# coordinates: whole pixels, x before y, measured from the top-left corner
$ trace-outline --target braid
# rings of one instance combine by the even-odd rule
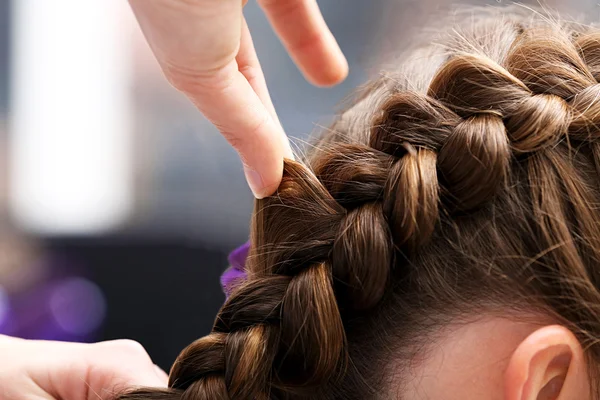
[[[237,288],[218,314],[211,334],[194,342],[181,353],[170,372],[169,392],[173,399],[279,399],[314,396],[324,388],[334,386],[348,373],[350,367],[345,324],[349,315],[375,308],[386,294],[393,268],[399,268],[430,240],[443,213],[465,212],[486,206],[508,184],[510,163],[527,163],[531,157],[537,161],[529,170],[531,177],[548,175],[539,169],[558,164],[554,152],[565,140],[590,141],[600,174],[600,101],[600,33],[571,38],[554,31],[531,29],[521,31],[502,64],[480,54],[457,53],[446,61],[434,76],[426,92],[403,91],[392,94],[376,111],[366,143],[334,141],[325,156],[313,158],[310,169],[302,163],[286,160],[282,184],[275,195],[257,202],[253,219],[248,280]],[[532,195],[534,215],[542,219],[549,212],[542,200],[547,195],[540,190]],[[565,177],[567,190],[580,192],[581,203],[593,204],[589,194],[576,183],[583,180]],[[557,240],[568,240],[568,228],[549,226],[547,232],[562,232],[559,238],[547,237],[549,246]],[[580,229],[585,237],[600,237],[591,225],[583,221]],[[559,203],[561,185],[554,181],[552,194]],[[571,263],[582,264],[573,248]],[[593,301],[593,293],[578,293]],[[585,251],[600,256],[598,248]]]

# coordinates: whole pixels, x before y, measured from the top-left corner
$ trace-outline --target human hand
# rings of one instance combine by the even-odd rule
[[[24,340],[0,335],[0,399],[5,400],[38,399],[43,400],[98,400],[114,398],[115,394],[139,386],[166,387],[168,378],[164,372],[154,365],[143,347],[137,343],[129,340],[122,340],[88,344]]]
[[[174,87],[186,94],[197,107],[220,131],[241,157],[249,185],[257,199],[272,194],[281,182],[284,157],[293,158],[291,148],[276,115],[243,13],[243,7],[248,0],[129,0],[143,32],[167,78]],[[346,77],[348,69],[347,62],[325,23],[315,0],[258,0],[278,35],[294,60],[309,81],[315,84],[325,86],[336,84]]]

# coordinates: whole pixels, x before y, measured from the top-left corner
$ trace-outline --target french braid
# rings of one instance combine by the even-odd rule
[[[504,192],[521,169],[531,182],[532,194],[527,194],[533,218],[539,221],[537,235],[548,247],[560,240],[568,244],[555,260],[558,265],[580,265],[575,275],[590,286],[563,289],[565,294],[585,304],[600,304],[598,290],[599,274],[584,266],[600,259],[599,227],[585,212],[578,214],[585,204],[593,204],[592,189],[562,154],[565,148],[590,148],[592,160],[600,174],[600,33],[592,31],[571,35],[554,28],[516,28],[519,32],[502,63],[479,52],[461,51],[451,55],[432,78],[426,92],[402,90],[389,95],[374,114],[367,142],[333,141],[309,165],[286,160],[282,184],[274,196],[257,201],[251,231],[252,250],[248,261],[249,279],[238,287],[218,314],[212,333],[188,346],[177,359],[171,371],[168,391],[162,392],[165,400],[333,398],[339,385],[355,372],[348,348],[348,320],[376,309],[390,290],[392,276],[405,267],[431,239],[441,221],[485,208]],[[572,321],[598,321],[598,307],[573,308],[572,302],[554,303],[557,313]],[[159,398],[157,393],[140,391],[125,398]],[[588,243],[571,240],[572,232],[591,239]],[[561,222],[569,220],[570,212],[581,218],[574,226]],[[598,325],[582,323],[584,332],[596,332]],[[573,194],[564,207],[558,209],[552,205],[563,204],[564,193]]]

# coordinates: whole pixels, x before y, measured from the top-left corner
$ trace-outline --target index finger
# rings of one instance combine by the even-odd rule
[[[257,198],[262,198],[275,192],[282,179],[284,157],[289,157],[290,151],[285,134],[278,122],[274,119],[242,72],[238,68],[238,64],[234,61],[209,78],[191,77],[187,83],[181,85],[188,97],[217,128],[225,138],[237,151],[244,165],[244,170],[250,187]]]
[[[259,3],[264,10],[273,27],[293,59],[308,80],[319,86],[329,86],[341,82],[348,75],[348,64],[340,48],[324,20],[316,0],[259,0]]]

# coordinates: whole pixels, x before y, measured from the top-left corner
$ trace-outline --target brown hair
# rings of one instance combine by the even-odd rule
[[[411,359],[425,352],[437,329],[452,321],[472,319],[480,312],[510,314],[535,311],[551,317],[570,328],[583,343],[591,365],[600,365],[600,125],[600,30],[573,23],[561,23],[534,13],[517,12],[513,9],[489,11],[488,17],[439,39],[445,46],[421,46],[401,69],[390,70],[361,90],[350,108],[342,113],[305,162],[286,161],[283,182],[274,196],[256,202],[251,231],[252,250],[248,261],[249,279],[235,291],[218,314],[212,333],[185,348],[172,367],[168,391],[141,390],[125,395],[122,399],[365,399],[385,396],[392,389],[391,376],[408,367]]]

